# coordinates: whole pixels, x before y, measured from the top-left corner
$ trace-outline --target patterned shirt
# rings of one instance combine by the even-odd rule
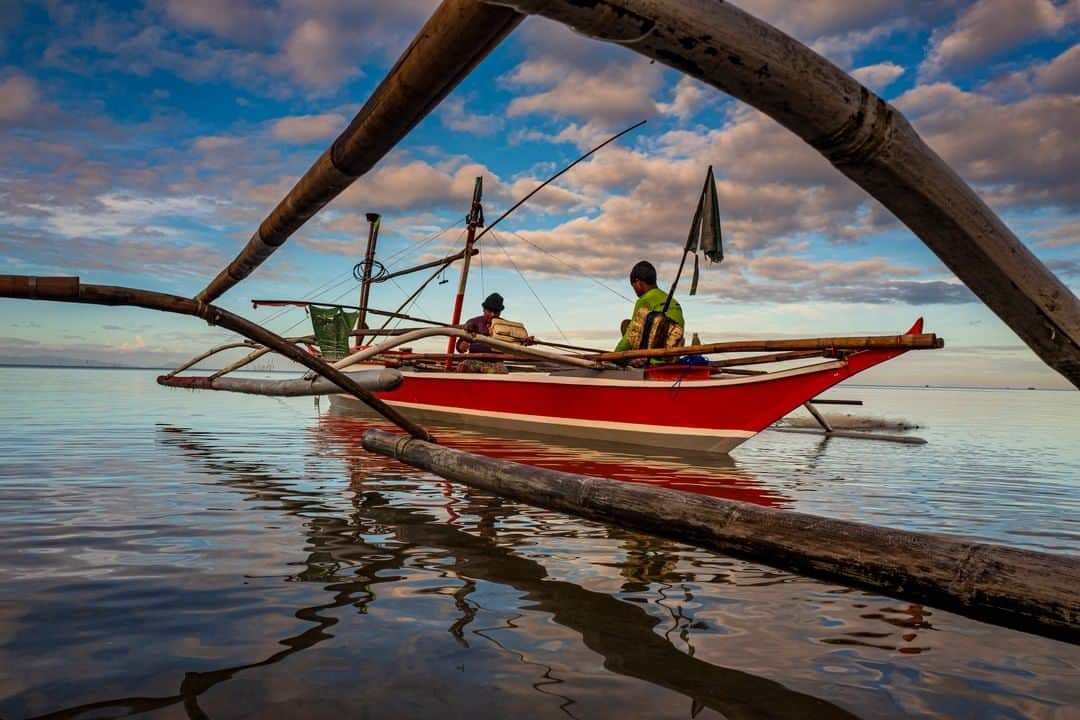
[[[664,291],[654,287],[639,297],[634,306],[631,316],[631,321],[636,318],[639,310],[644,307],[650,312],[662,310],[668,296]],[[685,325],[683,313],[677,300],[673,299],[665,315],[681,327]],[[633,349],[628,338],[629,328],[614,349],[615,353]]]

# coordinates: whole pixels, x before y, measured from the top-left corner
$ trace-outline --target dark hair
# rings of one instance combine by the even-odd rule
[[[504,309],[504,298],[498,293],[491,293],[482,303],[483,308],[496,313],[501,313]]]
[[[647,261],[643,260],[634,265],[630,273],[630,282],[632,283],[636,280],[640,280],[648,285],[655,286],[657,281],[657,275],[655,267]]]

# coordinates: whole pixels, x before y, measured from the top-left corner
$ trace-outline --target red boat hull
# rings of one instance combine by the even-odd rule
[[[726,453],[818,394],[863,370],[902,354],[903,350],[867,350],[808,366],[753,376],[718,375],[706,380],[673,380],[611,379],[618,373],[606,372],[587,377],[542,373],[485,374],[404,372],[405,380],[398,389],[376,395],[415,418],[461,427],[511,430],[643,446]],[[921,333],[921,320],[909,332]]]

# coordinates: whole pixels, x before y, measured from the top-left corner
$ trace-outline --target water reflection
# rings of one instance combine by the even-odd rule
[[[110,386],[96,395],[47,395],[8,408],[35,407],[37,425],[8,413],[9,440],[0,439],[0,557],[0,715],[15,718],[73,705],[51,717],[302,715],[309,717],[450,715],[461,717],[714,717],[827,716],[855,712],[866,717],[1065,717],[1080,704],[1080,648],[983,625],[943,612],[805,579],[711,553],[519,505],[368,455],[359,449],[360,424],[309,416],[310,403],[243,400],[208,414],[205,397],[170,391],[158,407],[151,377],[148,390],[128,397]],[[1052,464],[1026,502],[1006,501],[1008,473],[970,472],[977,484],[940,483],[941,469],[971,461],[970,455],[942,453],[934,463],[911,462],[933,449],[834,443],[816,457],[811,437],[764,435],[746,446],[736,465],[706,467],[704,485],[761,494],[777,503],[848,518],[871,512],[940,530],[955,522],[967,532],[971,515],[997,509],[1009,528],[1052,538],[1074,520],[1075,486],[1064,481],[1065,466]],[[619,454],[585,448],[589,461],[620,465]],[[200,432],[176,428],[181,403],[191,404],[184,423]],[[676,459],[665,482],[686,480]],[[984,492],[995,477],[1002,492]],[[149,431],[155,418],[172,424]],[[1016,481],[1031,493],[1028,474]]]
[[[446,630],[463,648],[469,649],[465,631],[475,622],[480,603],[470,598],[481,581],[517,590],[527,609],[549,614],[554,622],[579,634],[582,644],[602,657],[605,669],[677,692],[689,699],[694,713],[708,707],[730,718],[856,717],[839,707],[758,676],[694,659],[692,645],[686,654],[654,631],[659,621],[634,604],[563,581],[551,579],[543,564],[517,554],[513,543],[500,536],[499,525],[517,516],[518,508],[507,508],[501,499],[467,490],[446,505],[456,505],[451,516],[396,505],[379,480],[390,462],[359,455],[349,456],[354,509],[348,518],[321,504],[318,495],[297,490],[297,478],[285,478],[253,461],[231,459],[207,437],[182,428],[161,427],[159,436],[161,444],[175,448],[216,476],[222,484],[276,507],[281,512],[308,518],[305,542],[310,551],[295,581],[323,583],[332,600],[297,610],[295,616],[312,626],[278,642],[286,648],[259,661],[210,671],[185,673],[177,694],[159,697],[124,697],[77,706],[38,717],[45,718],[75,718],[107,710],[110,717],[122,717],[180,705],[191,719],[210,717],[199,705],[200,695],[246,671],[271,665],[334,637],[331,628],[339,621],[326,611],[350,605],[362,614],[380,593],[379,585],[397,583],[409,560],[418,554],[444,553],[441,576],[448,582],[432,592],[450,592],[457,614]],[[689,578],[674,572],[678,549],[672,544],[627,533],[615,533],[627,552],[620,570],[628,593],[655,582],[673,585]],[[560,709],[573,718],[575,699],[554,689],[564,683],[555,669],[501,643],[496,633],[516,627],[512,618],[499,627],[474,628],[469,633],[512,653],[523,664],[536,666],[537,677],[531,686],[538,692],[560,698]],[[424,495],[423,481],[395,480],[393,494]],[[392,538],[392,542],[368,542],[371,537]],[[468,516],[468,529],[453,524]],[[687,619],[676,616],[676,628]]]
[[[792,501],[738,466],[730,456],[675,449],[633,448],[586,439],[560,438],[545,439],[534,433],[502,433],[496,436],[445,426],[429,426],[441,444],[464,451],[565,472],[639,483],[781,508],[793,506]],[[347,416],[338,410],[319,418],[319,432],[361,453],[365,452],[359,442],[363,434],[369,428],[396,431],[393,426],[372,419],[356,417],[352,409]]]

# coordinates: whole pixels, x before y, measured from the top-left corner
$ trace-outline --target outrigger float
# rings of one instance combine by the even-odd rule
[[[406,414],[420,405],[469,409],[471,418],[506,411],[549,426],[571,417],[577,428],[619,422],[635,441],[649,440],[627,402],[602,415],[566,399],[581,394],[617,397],[669,390],[679,378],[642,376],[601,384],[619,376],[611,361],[731,351],[715,346],[638,350],[619,356],[564,346],[559,354],[532,346],[494,346],[509,364],[527,362],[532,367],[496,380],[450,377],[448,357],[393,358],[385,341],[333,362],[297,345],[312,338],[285,338],[212,303],[258,268],[312,216],[373,167],[529,14],[566,24],[582,35],[627,47],[742,100],[784,125],[890,210],[1046,363],[1080,389],[1080,302],[916,133],[900,112],[823,57],[768,24],[721,0],[444,0],[354,119],[264,220],[237,257],[192,299],[143,289],[85,284],[76,277],[0,276],[0,297],[141,307],[195,316],[240,334],[256,356],[275,351],[311,370],[311,377],[257,390],[266,394],[305,394],[312,390],[344,391],[408,433],[366,432],[364,447],[448,478],[539,505],[661,535],[916,602],[927,602],[974,617],[1072,642],[1080,642],[1080,558],[1018,550],[943,535],[902,532],[634,484],[548,471],[440,447],[429,431]],[[714,450],[730,449],[785,407],[790,409],[851,374],[906,351],[939,345],[916,324],[911,334],[875,338],[834,338],[739,346],[739,351],[779,354],[815,353],[817,368],[755,375],[745,359],[711,361],[707,377],[683,377],[679,392],[696,397],[687,413],[672,407],[661,436],[692,444],[711,437]],[[252,360],[246,359],[210,377],[164,376],[166,385],[253,391],[255,386],[223,374]],[[478,383],[496,383],[516,399],[496,407],[449,395],[473,395]],[[427,324],[410,332],[470,339],[465,329]],[[557,408],[531,396],[561,395]],[[556,381],[567,364],[581,376]],[[361,330],[365,338],[398,333]],[[473,247],[448,260],[471,258]],[[701,417],[708,406],[721,421]],[[379,315],[364,301],[358,311]],[[768,412],[749,406],[768,403]]]

